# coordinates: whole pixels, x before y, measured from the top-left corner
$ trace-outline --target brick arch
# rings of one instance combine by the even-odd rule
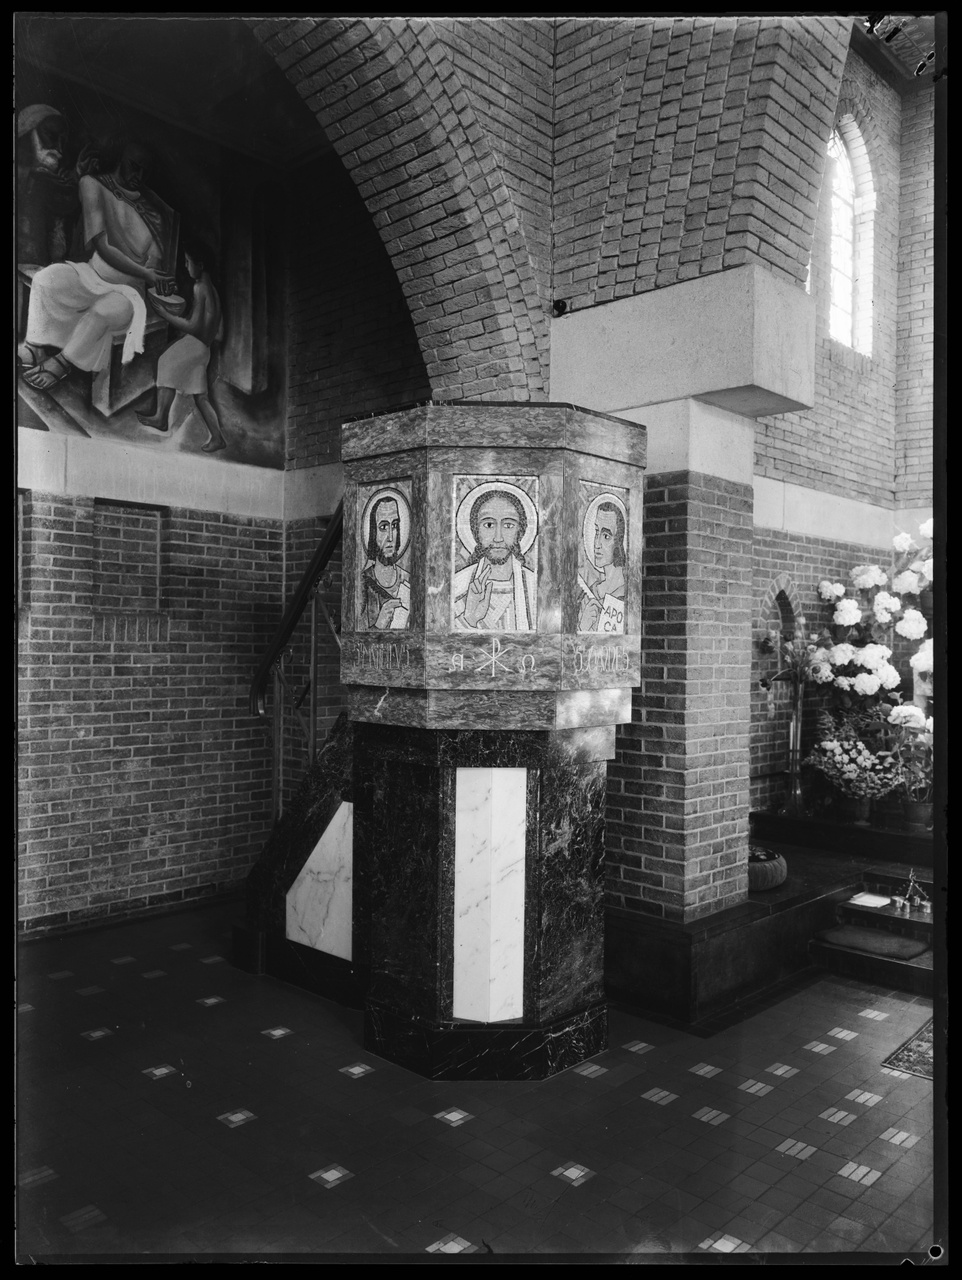
[[[486,136],[429,21],[423,19],[252,19],[251,27],[315,115],[359,190],[390,257],[408,305],[434,394],[506,400],[543,399],[547,392],[548,318],[514,202]]]
[[[777,608],[784,624],[786,620],[785,612],[779,601],[779,596],[783,596],[790,610],[793,629],[797,631],[799,627],[799,619],[804,616],[801,599],[797,586],[789,574],[782,572],[777,575],[769,585],[761,601],[756,619],[756,630],[761,633],[767,632],[773,611]]]

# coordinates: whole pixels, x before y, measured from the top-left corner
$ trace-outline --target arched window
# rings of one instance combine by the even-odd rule
[[[854,120],[847,116],[839,122],[831,137],[828,148],[831,203],[831,253],[829,334],[835,341],[868,355],[872,352],[872,287],[874,270],[873,237],[875,198],[866,148]]]

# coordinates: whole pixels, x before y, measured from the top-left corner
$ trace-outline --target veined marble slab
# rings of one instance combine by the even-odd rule
[[[348,961],[352,959],[353,804],[343,801],[286,895],[286,938]]]
[[[523,1016],[524,922],[526,807],[526,768],[458,768],[456,783],[454,910],[453,1017],[487,1023],[508,1020]]]

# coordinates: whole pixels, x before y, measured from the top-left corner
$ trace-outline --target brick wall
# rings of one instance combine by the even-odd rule
[[[839,96],[838,115],[853,119],[862,136],[871,167],[876,200],[874,219],[874,275],[871,305],[872,355],[862,354],[829,336],[831,207],[827,190],[820,201],[811,264],[811,290],[816,310],[816,404],[808,411],[759,420],[756,432],[756,473],[887,506],[893,502],[895,479],[897,337],[899,322],[900,158],[901,103],[898,94],[853,53],[849,58]]]
[[[91,498],[63,498],[33,492],[24,499],[23,602],[20,617],[20,923],[28,931],[194,900],[241,883],[268,832],[270,819],[269,731],[247,712],[248,684],[280,611],[281,535],[273,522],[174,509],[162,513],[161,608],[145,608],[141,572],[128,607],[120,608],[119,583],[112,598],[97,596],[99,515]],[[105,573],[117,561],[103,540]],[[144,509],[134,507],[132,519],[144,518]]]
[[[607,822],[608,900],[611,905],[685,922],[742,902],[747,889],[749,681],[750,677],[752,499],[750,487],[712,477],[682,472],[646,478],[644,596],[641,685],[634,693],[633,723],[619,729],[617,758],[609,766]]]
[[[902,154],[898,268],[899,280],[898,356],[896,390],[896,503],[901,506],[921,506],[932,502],[933,345],[934,327],[933,293],[934,277],[934,91],[928,88],[903,100],[901,140]]]
[[[802,281],[811,244],[819,184],[851,22],[843,18],[771,19],[665,18],[620,20],[563,20],[558,23],[556,89],[555,295],[578,309],[755,260],[790,280]]]
[[[312,110],[357,185],[392,260],[409,307],[433,391],[455,396],[526,400],[545,394],[548,322],[538,301],[537,281],[513,199],[483,130],[433,23],[419,19],[252,20],[252,28]]]
[[[340,458],[340,425],[349,417],[429,398],[431,391],[407,305],[388,256],[360,196],[338,158],[331,156],[293,174],[286,189],[291,228],[289,255],[289,391],[286,463],[288,469],[334,461]]]

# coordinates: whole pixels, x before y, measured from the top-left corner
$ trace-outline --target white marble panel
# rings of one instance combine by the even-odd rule
[[[286,895],[286,938],[348,961],[352,959],[353,805],[343,801]]]
[[[458,769],[456,783],[453,997],[454,1018],[486,1022],[508,1021],[523,1016],[524,920],[526,808],[526,770],[519,768]]]

